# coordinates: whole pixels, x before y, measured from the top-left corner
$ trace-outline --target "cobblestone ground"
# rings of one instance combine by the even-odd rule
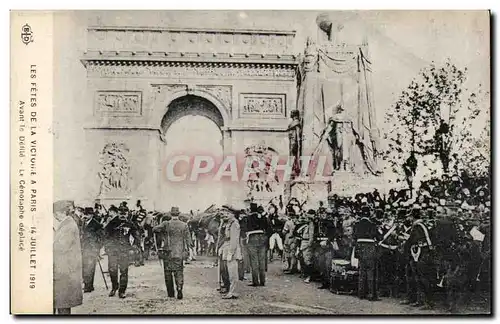
[[[129,273],[129,283],[127,291],[127,298],[109,297],[100,272],[96,271],[95,292],[84,294],[84,301],[82,305],[71,310],[75,314],[213,314],[263,314],[387,314],[435,314],[444,313],[443,309],[431,310],[420,310],[412,307],[399,304],[399,300],[386,298],[376,302],[361,300],[353,296],[334,294],[326,290],[317,290],[318,283],[305,284],[298,276],[282,275],[283,264],[279,261],[274,261],[269,265],[266,286],[256,288],[247,286],[250,281],[244,281],[240,286],[240,298],[235,300],[223,300],[217,290],[217,268],[213,266],[213,258],[202,257],[185,266],[185,276],[184,299],[180,300],[167,298],[162,269],[158,260],[148,260],[145,266],[140,267],[130,266]],[[475,309],[468,311],[485,313],[484,309]],[[102,266],[106,269],[105,259]],[[108,286],[110,284],[109,276],[107,277]],[[248,279],[252,276],[247,274]]]

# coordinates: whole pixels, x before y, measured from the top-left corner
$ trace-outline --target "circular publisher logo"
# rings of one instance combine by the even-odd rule
[[[32,27],[27,24],[26,23],[23,27],[22,25],[21,35],[21,39],[23,43],[27,45],[32,42],[33,42],[33,33],[31,28]]]

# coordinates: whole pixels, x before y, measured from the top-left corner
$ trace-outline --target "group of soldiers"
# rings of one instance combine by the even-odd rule
[[[111,282],[110,297],[116,296],[117,291],[120,298],[125,298],[128,281],[128,271],[130,265],[143,266],[153,250],[162,262],[168,296],[175,298],[174,281],[178,299],[183,299],[183,271],[184,263],[190,259],[193,246],[189,229],[185,217],[180,221],[181,215],[178,207],[173,207],[169,213],[147,212],[138,200],[134,209],[130,209],[125,201],[118,206],[112,205],[107,209],[97,201],[93,208],[89,207],[85,208],[76,207],[72,216],[79,228],[82,256],[83,291],[87,293],[94,291],[94,285],[95,271],[98,265],[107,286],[101,261],[103,255],[107,255],[107,268]]]
[[[107,209],[97,201],[93,207],[76,207],[73,216],[80,231],[80,236],[82,255],[82,274],[84,285],[84,292],[92,292],[94,288],[94,279],[97,262],[102,273],[101,256],[101,251],[103,247],[108,259],[108,270],[111,281],[111,286],[110,296],[114,296],[118,292],[119,298],[124,298],[128,282],[128,269],[131,263],[140,266],[144,265],[144,259],[148,257],[152,239],[153,219],[141,205],[141,201],[137,201],[136,209],[132,210],[127,206],[127,202],[123,202],[117,207],[112,205]]]
[[[108,269],[112,284],[110,296],[117,294],[124,299],[127,286],[129,264],[141,266],[154,249],[162,259],[168,258],[161,255],[165,244],[157,244],[155,233],[172,231],[163,226],[174,217],[179,229],[171,232],[181,238],[171,241],[182,242],[176,257],[168,262],[173,268],[164,267],[169,296],[173,297],[173,281],[176,283],[178,297],[182,298],[182,265],[193,257],[197,240],[213,239],[219,273],[219,290],[225,298],[239,298],[239,286],[246,273],[251,273],[251,287],[265,287],[267,267],[276,253],[287,264],[284,274],[300,274],[306,284],[316,280],[322,284],[317,288],[358,293],[359,298],[376,301],[382,296],[405,297],[404,302],[414,306],[433,307],[439,294],[444,292],[451,311],[455,311],[460,299],[490,279],[490,193],[488,179],[469,181],[456,176],[444,177],[422,183],[419,189],[412,193],[407,190],[392,190],[384,198],[377,190],[352,197],[332,196],[326,206],[322,202],[315,208],[305,209],[299,201],[292,198],[287,205],[281,208],[271,203],[265,207],[251,201],[246,207],[238,208],[227,205],[214,211],[210,219],[219,226],[213,230],[201,220],[190,220],[189,216],[179,215],[178,210],[170,213],[147,212],[138,200],[135,209],[129,209],[125,202],[107,209],[97,202],[93,208],[77,208],[74,216],[81,231],[84,291],[93,292],[93,281],[102,246],[108,256]]]
[[[280,219],[282,226],[274,229],[267,227],[267,250],[272,253],[272,236],[278,232],[284,243],[284,259],[287,264],[286,274],[300,273],[306,284],[315,279],[321,282],[320,289],[357,291],[359,298],[377,301],[380,296],[405,297],[404,303],[431,309],[443,293],[450,311],[456,311],[461,302],[474,291],[483,288],[489,289],[490,263],[490,193],[487,179],[470,181],[455,176],[427,181],[412,196],[407,190],[391,190],[388,197],[383,198],[377,190],[350,198],[333,196],[326,208],[322,202],[317,209],[303,210],[300,202],[291,200]],[[267,212],[261,211],[271,223],[277,208],[272,204]],[[242,211],[241,221],[245,223],[246,214]],[[254,274],[253,262],[249,259]]]

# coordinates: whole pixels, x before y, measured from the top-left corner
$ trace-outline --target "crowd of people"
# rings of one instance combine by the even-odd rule
[[[97,201],[93,207],[76,207],[72,201],[61,201],[54,203],[54,303],[55,312],[66,314],[70,308],[81,304],[82,292],[91,293],[94,289],[94,278],[98,268],[107,284],[101,261],[103,252],[107,255],[109,276],[111,280],[110,296],[125,298],[128,281],[128,269],[130,265],[141,266],[153,254],[162,259],[168,296],[183,299],[183,264],[196,259],[196,254],[217,255],[219,289],[224,299],[238,298],[241,291],[239,287],[247,273],[251,273],[251,287],[265,287],[268,264],[277,256],[286,264],[285,275],[299,274],[307,285],[316,280],[320,282],[319,289],[329,289],[336,293],[356,293],[361,298],[376,301],[382,296],[403,297],[403,303],[429,308],[433,306],[443,293],[450,311],[456,311],[461,299],[477,289],[489,289],[490,265],[490,192],[488,179],[461,179],[458,175],[422,182],[419,189],[412,193],[407,190],[392,190],[385,197],[376,190],[351,197],[332,196],[326,204],[322,202],[315,208],[307,208],[293,197],[286,206],[276,206],[273,202],[264,207],[251,200],[243,208],[226,205],[197,217],[191,214],[182,215],[176,206],[170,212],[146,211],[138,200],[134,208],[129,208],[126,202],[107,208]],[[57,273],[68,269],[67,264],[72,264],[71,273],[81,273],[79,285],[83,282],[83,289],[74,289],[76,278],[70,284],[66,275]],[[72,235],[78,235],[78,240],[67,239]]]
[[[450,177],[446,176],[421,183],[419,189],[412,193],[407,190],[391,190],[385,198],[376,190],[351,197],[332,196],[326,207],[321,201],[316,208],[305,209],[298,200],[292,199],[284,209],[271,203],[267,208],[251,202],[248,208],[238,209],[228,206],[228,210],[239,220],[241,257],[238,276],[241,281],[245,272],[252,272],[252,286],[264,286],[267,264],[277,252],[287,266],[284,274],[299,274],[305,282],[320,281],[319,289],[328,289],[337,293],[356,293],[360,298],[376,301],[382,296],[403,298],[402,303],[423,308],[431,308],[442,300],[453,313],[474,293],[481,291],[490,291],[490,269],[491,255],[490,218],[491,207],[489,179],[462,179],[456,175]],[[221,292],[227,292],[231,284],[226,267],[227,257],[219,252],[219,261],[221,265]],[[227,232],[226,217],[222,217],[218,247],[223,247]]]

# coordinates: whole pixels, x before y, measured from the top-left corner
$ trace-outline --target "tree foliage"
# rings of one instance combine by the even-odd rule
[[[480,178],[489,176],[491,169],[491,148],[490,146],[491,140],[490,124],[489,119],[481,132],[480,136],[473,138],[469,141],[465,141],[462,147],[463,153],[461,158],[456,157],[457,162],[455,166],[455,170],[457,174],[461,174],[466,177],[473,178]],[[458,152],[453,154],[459,154]]]
[[[388,146],[383,155],[383,159],[388,162],[388,167],[399,176],[398,181],[408,178],[408,163],[412,162],[419,167],[429,167],[429,161],[439,162],[444,173],[465,166],[462,161],[464,147],[469,145],[474,139],[472,132],[474,122],[483,110],[481,106],[487,97],[487,93],[483,92],[480,85],[476,90],[471,91],[466,87],[467,75],[467,69],[460,69],[449,61],[438,67],[434,62],[420,72],[402,92],[397,101],[387,112],[385,118],[386,125],[388,130],[384,137]],[[416,159],[410,158],[412,151]],[[437,172],[429,169],[430,174]],[[432,159],[425,158],[430,156]]]

